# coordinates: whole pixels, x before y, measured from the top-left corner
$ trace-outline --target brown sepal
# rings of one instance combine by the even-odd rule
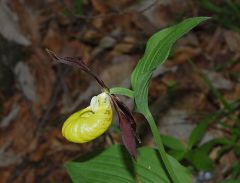
[[[136,124],[132,114],[126,105],[121,102],[115,95],[111,95],[111,96],[113,103],[113,104],[118,115],[119,121],[119,125],[121,130],[123,143],[130,154],[135,160],[137,156],[136,143],[135,139],[136,135]]]
[[[80,57],[61,57],[56,55],[55,53],[48,49],[46,49],[46,50],[53,60],[59,63],[67,64],[68,65],[79,68],[92,76],[99,84],[102,88],[109,90],[108,88],[105,84],[96,74],[92,72],[88,66],[84,63]]]

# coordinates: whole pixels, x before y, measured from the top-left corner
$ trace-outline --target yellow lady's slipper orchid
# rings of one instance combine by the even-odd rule
[[[118,115],[119,119],[119,126],[121,130],[123,143],[133,158],[136,159],[137,153],[136,146],[135,137],[137,137],[136,132],[136,123],[134,118],[131,112],[125,104],[123,103],[113,94],[102,93],[100,95],[93,97],[91,101],[90,106],[71,115],[66,121],[63,126],[62,131],[63,136],[68,140],[72,142],[78,143],[82,143],[90,141],[96,138],[105,132],[109,127],[111,123],[112,119],[112,114],[111,101]],[[104,91],[109,91],[109,88],[105,84],[83,61],[81,57],[62,57],[58,56],[53,52],[47,49],[47,51],[54,61],[76,67],[84,71],[93,77],[98,83]]]
[[[92,140],[103,134],[109,127],[111,125],[112,119],[112,110],[111,106],[110,97],[107,93],[103,92],[97,96],[95,96],[91,99],[90,106],[87,107],[73,114],[65,121],[62,129],[62,133],[65,138],[69,141],[77,143],[84,143]]]

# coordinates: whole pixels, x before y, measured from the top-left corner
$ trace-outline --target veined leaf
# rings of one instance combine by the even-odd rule
[[[138,111],[143,114],[147,114],[148,102],[148,86],[153,72],[159,64],[163,64],[166,60],[169,54],[171,48],[174,43],[181,37],[189,31],[200,23],[210,18],[207,17],[196,17],[194,18],[189,18],[178,24],[160,31],[154,34],[149,40],[147,44],[144,56],[140,60],[133,72],[131,76],[131,81],[134,92],[135,99]]]
[[[91,154],[86,157],[81,159],[77,161],[73,161],[66,164],[66,167],[74,183],[105,183],[109,182],[114,183],[134,183],[138,181],[142,183],[170,183],[170,182],[159,159],[158,155],[154,149],[146,147],[140,148],[138,150],[139,155],[137,161],[132,161],[130,157],[123,147],[118,145],[115,145],[98,154]],[[191,183],[191,177],[187,169],[182,166],[174,159],[170,156],[168,156],[169,161],[170,161],[177,173],[177,176],[181,182],[187,183]]]
[[[136,87],[137,81],[141,76],[147,72],[151,72],[152,74],[153,70],[155,70],[158,65],[164,63],[168,56],[171,48],[174,43],[181,37],[192,29],[200,23],[210,18],[207,17],[197,17],[193,18],[190,18],[185,20],[178,24],[168,28],[162,30],[156,33],[148,40],[144,56],[141,58],[139,62],[131,76],[132,87],[134,88]]]
[[[169,161],[166,155],[162,142],[162,140],[159,134],[157,127],[149,109],[148,104],[148,89],[151,77],[153,72],[159,65],[164,63],[169,55],[172,45],[181,37],[189,31],[200,23],[208,19],[208,17],[196,17],[187,19],[180,23],[171,27],[165,29],[154,34],[149,40],[147,44],[144,56],[140,60],[133,72],[131,78],[132,87],[134,91],[134,95],[137,111],[143,114],[148,121],[157,145],[162,160],[166,169],[170,176],[171,180],[175,183],[181,183],[177,175],[178,172],[173,170],[173,165]]]

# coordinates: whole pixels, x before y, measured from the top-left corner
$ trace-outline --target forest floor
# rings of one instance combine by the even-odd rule
[[[193,128],[206,116],[215,112],[228,104],[235,103],[238,107],[218,120],[235,128],[235,119],[239,116],[240,84],[240,21],[239,14],[234,15],[234,12],[218,12],[209,10],[202,1],[180,0],[139,1],[129,0],[89,0],[82,4],[80,0],[67,1],[55,0],[42,1],[32,0],[15,0],[7,2],[0,0],[0,24],[4,27],[0,29],[0,183],[71,182],[64,167],[65,162],[98,148],[109,146],[112,142],[108,135],[104,135],[89,143],[83,144],[76,144],[66,141],[61,134],[61,128],[64,121],[71,113],[88,105],[91,97],[98,94],[100,90],[99,86],[87,75],[81,71],[64,65],[55,65],[45,50],[47,48],[62,56],[81,56],[84,62],[90,66],[105,82],[110,87],[119,86],[130,87],[130,76],[134,67],[143,54],[146,43],[149,37],[155,32],[189,17],[198,16],[213,16],[213,19],[199,26],[178,41],[174,47],[167,62],[157,69],[150,87],[150,104],[152,113],[158,122],[159,130],[164,134],[173,136],[181,140],[185,145]],[[216,153],[219,147],[211,151],[210,157],[214,162],[214,168],[209,183],[217,183],[226,178],[233,164],[240,161],[238,156],[231,150],[225,152],[219,159]],[[220,137],[228,138],[232,135],[232,131],[222,127],[218,122],[212,122],[201,143]],[[154,146],[154,142],[145,120],[140,115],[135,115],[139,134],[142,140],[142,145]],[[109,133],[115,143],[121,143],[121,137],[115,119]],[[123,97],[123,101],[133,109],[133,101]],[[200,176],[201,171],[196,171],[196,177]]]

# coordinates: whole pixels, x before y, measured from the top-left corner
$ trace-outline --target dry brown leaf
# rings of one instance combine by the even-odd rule
[[[52,69],[52,62],[45,51],[38,49],[36,49],[33,55],[29,58],[28,62],[30,67],[31,67],[31,71],[34,76],[37,88],[37,92],[39,97],[39,100],[35,103],[33,104],[37,105],[35,109],[36,111],[37,114],[38,112],[38,110],[36,109],[38,105],[46,105],[50,99],[50,98],[52,94],[52,90],[54,86],[55,79],[55,75]]]
[[[94,42],[96,42],[98,39],[99,41],[102,36],[101,33],[95,30],[87,30],[87,33],[86,31],[82,39],[85,41],[89,42],[93,41]]]
[[[36,182],[37,177],[36,173],[36,169],[29,168],[27,171],[27,176],[25,178],[25,183],[32,183]]]
[[[193,59],[193,58],[198,55],[203,51],[199,48],[185,47],[179,47],[175,52],[174,61],[178,64],[182,64],[188,61]]]
[[[114,55],[118,55],[126,53],[131,53],[133,50],[135,46],[134,44],[128,43],[121,43],[117,44],[114,48],[113,52],[116,52],[112,54]]]
[[[56,24],[53,23],[48,30],[48,31],[45,37],[44,38],[42,43],[43,47],[47,48],[51,50],[55,50],[53,51],[59,54],[62,49],[64,44],[64,36],[63,38],[62,33],[59,32],[59,29]]]
[[[39,145],[38,146],[34,152],[32,153],[31,153],[30,157],[29,157],[32,162],[38,162],[43,158],[44,158],[46,154],[49,150],[50,149],[49,147],[49,143],[47,142],[45,143],[43,143]]]
[[[93,6],[94,9],[98,12],[102,13],[103,14],[107,12],[108,12],[109,9],[104,1],[100,0],[91,0],[91,2]]]
[[[240,34],[238,32],[230,31],[225,31],[224,36],[225,39],[228,46],[230,50],[234,52],[239,54],[240,50]]]

